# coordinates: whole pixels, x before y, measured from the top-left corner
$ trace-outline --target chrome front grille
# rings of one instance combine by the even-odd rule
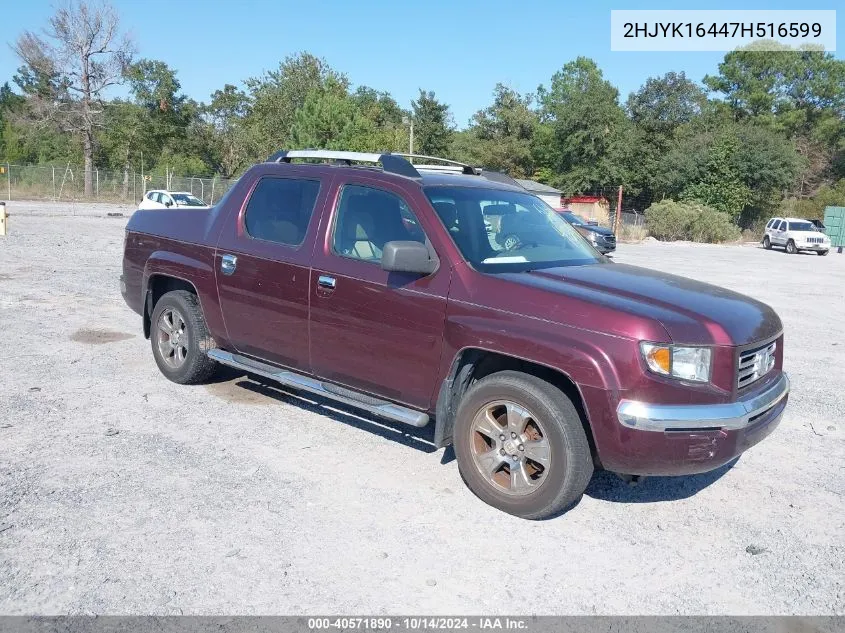
[[[805,240],[809,243],[823,243],[823,238],[821,237],[809,237]]]
[[[776,341],[765,346],[743,352],[740,354],[738,362],[737,384],[738,388],[743,388],[755,382],[769,372],[775,366],[775,352],[777,348]]]

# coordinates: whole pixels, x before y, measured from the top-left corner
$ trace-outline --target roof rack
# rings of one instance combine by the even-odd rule
[[[520,183],[506,174],[485,169],[449,159],[425,155],[405,153],[390,153],[342,151],[311,149],[302,150],[281,150],[268,158],[266,162],[279,162],[290,163],[292,159],[306,159],[331,160],[338,164],[350,166],[354,163],[381,163],[383,171],[415,179],[421,178],[420,172],[460,173],[466,175],[481,176],[485,179],[525,189]],[[438,162],[443,164],[412,164],[409,159],[421,159]]]
[[[479,169],[468,164],[452,160],[434,156],[405,153],[393,153],[392,156],[399,156],[410,159],[419,159],[432,160],[444,163],[443,167],[436,165],[418,165],[415,167],[427,169],[433,171],[439,168],[443,171],[459,171],[466,175],[478,175]],[[443,169],[450,166],[454,169]]]
[[[411,178],[421,178],[420,174],[409,161],[399,155],[387,153],[373,153],[345,151],[307,149],[305,150],[282,150],[269,157],[266,162],[279,162],[290,163],[293,158],[309,159],[333,160],[341,164],[350,165],[354,162],[375,163],[381,163],[383,171]]]

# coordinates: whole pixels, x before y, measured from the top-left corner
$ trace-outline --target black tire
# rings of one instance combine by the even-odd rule
[[[173,382],[180,384],[195,384],[203,382],[212,376],[219,365],[207,356],[207,351],[213,347],[213,340],[208,331],[197,296],[185,290],[176,290],[164,294],[155,305],[151,319],[151,333],[150,338],[155,361],[163,375]],[[169,335],[164,334],[159,325],[162,315],[166,311],[170,314],[178,314],[184,324],[183,337],[180,341],[184,350],[184,358],[178,366],[174,366],[163,354],[161,341]]]
[[[793,240],[789,239],[786,245],[785,249],[786,253],[791,254],[797,254],[798,250]]]
[[[592,477],[594,466],[589,443],[579,415],[571,400],[559,389],[545,381],[534,376],[514,371],[503,371],[488,376],[474,384],[462,399],[456,415],[454,441],[459,470],[466,484],[475,495],[488,504],[507,513],[527,519],[537,520],[553,516],[568,508],[580,498]],[[550,444],[550,458],[548,472],[537,489],[519,497],[500,492],[480,471],[474,459],[472,443],[474,439],[473,421],[477,414],[492,404],[502,400],[512,401],[537,416],[543,428],[543,434]]]
[[[825,256],[827,255],[829,251],[827,250],[823,251],[817,251],[817,255],[821,256]]]
[[[763,237],[763,247],[768,250],[771,250],[772,246],[771,242],[768,236]]]

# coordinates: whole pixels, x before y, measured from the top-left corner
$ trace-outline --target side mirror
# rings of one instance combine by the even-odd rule
[[[389,241],[384,246],[381,261],[382,269],[391,272],[401,272],[425,275],[433,273],[436,269],[438,264],[437,260],[431,258],[428,248],[422,243],[411,241]]]
[[[172,206],[172,202],[170,201],[168,201],[164,203],[167,208],[170,208]]]

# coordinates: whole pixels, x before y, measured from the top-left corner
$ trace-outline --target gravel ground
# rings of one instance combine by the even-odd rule
[[[138,317],[124,305],[117,286],[125,218],[106,218],[114,206],[11,203],[10,235],[0,239],[0,331],[5,344],[0,370],[0,614],[220,614],[389,613],[470,614],[845,614],[845,399],[845,328],[845,254],[789,256],[755,247],[649,243],[620,246],[615,260],[676,272],[745,292],[773,305],[786,325],[786,367],[793,381],[793,393],[781,428],[730,468],[695,477],[649,479],[631,489],[609,473],[596,474],[581,502],[566,515],[540,523],[516,519],[482,504],[462,485],[452,453],[432,449],[430,430],[410,431],[228,374],[215,384],[193,387],[172,385],[158,373]]]

